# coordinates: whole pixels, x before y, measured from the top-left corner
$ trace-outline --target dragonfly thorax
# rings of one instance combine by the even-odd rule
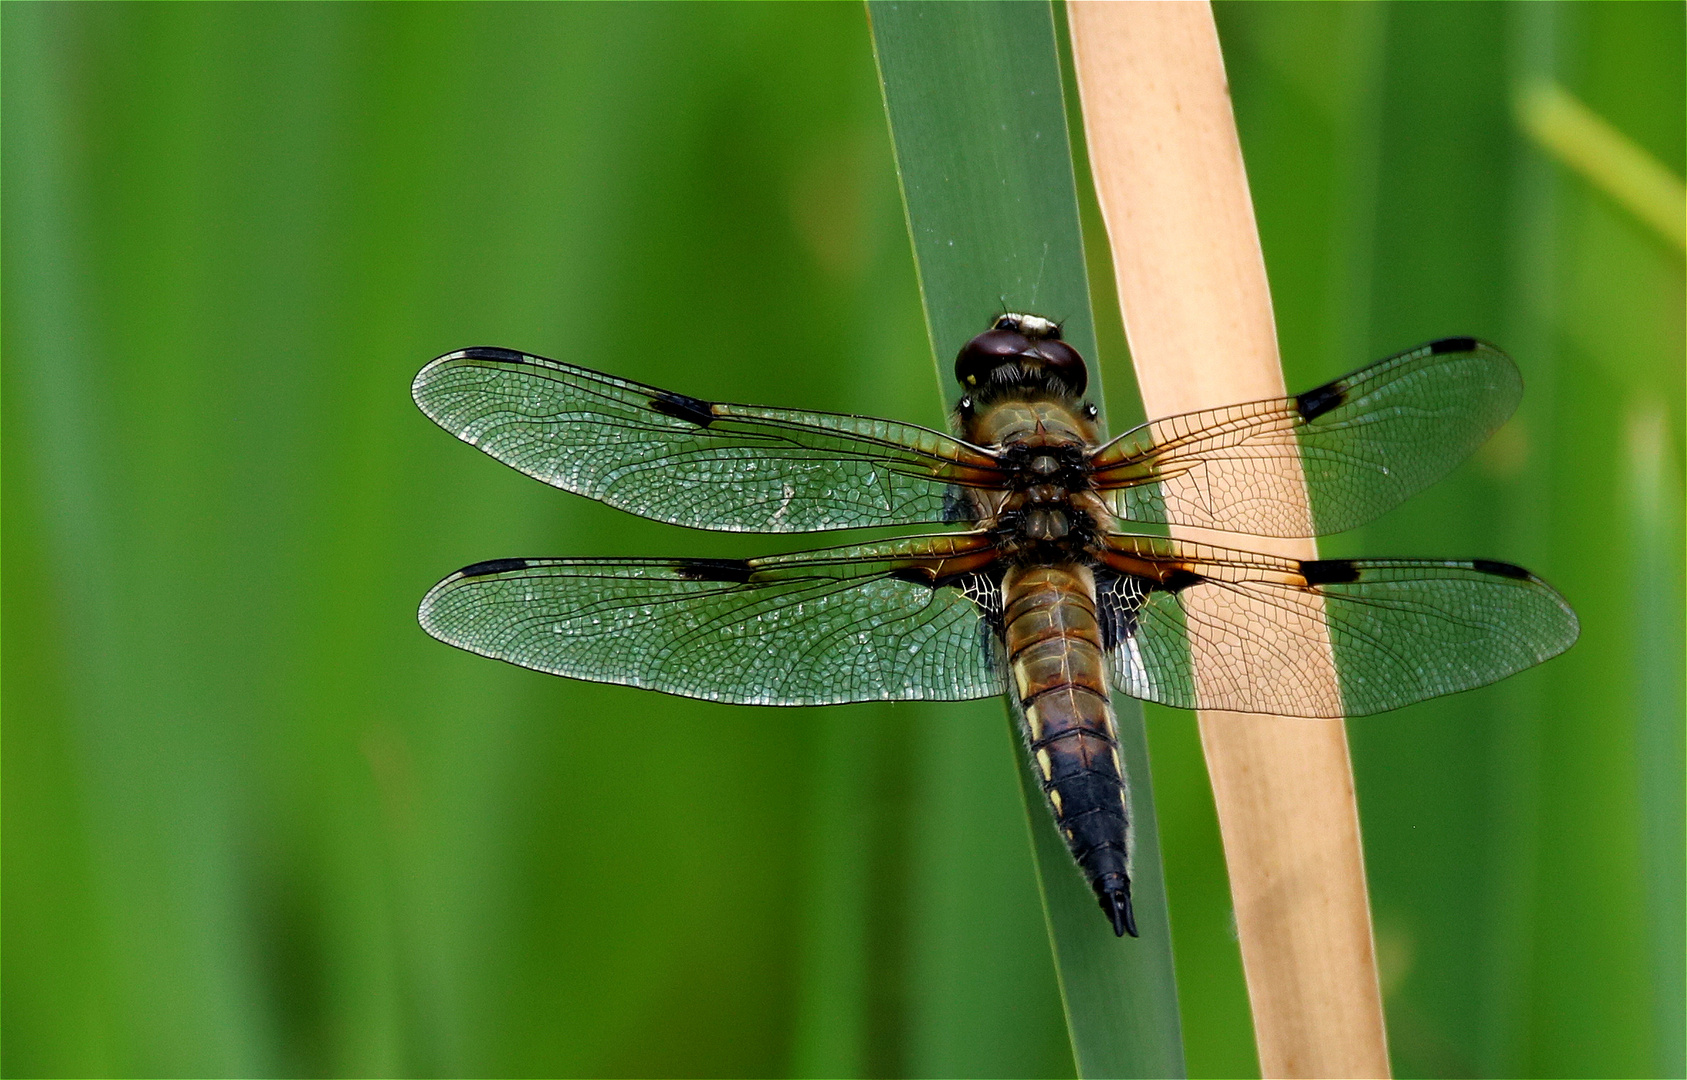
[[[1050,485],[1040,485],[1009,495],[994,514],[980,524],[992,533],[998,551],[1005,561],[1014,565],[1090,564],[1096,560],[1093,551],[1101,532],[1092,494],[1068,492]]]
[[[1088,551],[1102,527],[1104,511],[1093,490],[1089,457],[1098,435],[1091,417],[1069,395],[1063,399],[1015,395],[971,417],[964,432],[975,443],[996,448],[1006,483],[999,489],[974,489],[979,526],[994,533],[1003,557],[1012,564],[1031,565],[1092,561]]]
[[[1010,466],[1011,487],[1005,491],[982,496],[980,524],[995,535],[998,549],[1011,564],[1030,565],[1093,561],[1091,550],[1104,526],[1105,508],[1090,485],[1085,464],[1085,448],[1078,444],[1009,446],[1003,460]]]
[[[1015,490],[1056,489],[1067,493],[1086,490],[1091,486],[1088,464],[1088,447],[1080,441],[1047,442],[1015,441],[1004,445],[1002,460],[1010,478],[1010,484]]]

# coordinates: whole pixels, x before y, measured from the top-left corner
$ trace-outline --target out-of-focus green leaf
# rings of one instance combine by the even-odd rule
[[[779,1075],[1054,1075],[1072,1067],[1011,748],[996,706],[852,706],[813,713],[729,708],[547,678],[447,650],[415,627],[415,601],[442,573],[505,555],[755,555],[776,545],[652,525],[524,479],[440,432],[408,400],[409,378],[432,355],[471,343],[528,347],[703,396],[942,423],[865,15],[853,5],[36,5],[2,4],[0,566],[1,1071],[8,1075]],[[1331,554],[1474,555],[1524,562],[1567,593],[1585,631],[1569,654],[1503,685],[1351,725],[1395,1064],[1400,1075],[1681,1075],[1680,762],[1682,531],[1679,471],[1650,472],[1643,444],[1682,457],[1681,254],[1528,141],[1509,106],[1525,80],[1551,79],[1677,177],[1686,172],[1682,4],[1270,5],[1217,3],[1217,14],[1293,390],[1432,336],[1476,332],[1508,347],[1528,383],[1522,411],[1468,467],[1363,532],[1328,540]],[[1242,1076],[1255,1067],[1216,822],[1191,716],[1149,707],[1155,785],[1191,1075]],[[999,303],[1052,304],[1048,275],[1026,268],[956,315],[941,360]],[[1116,322],[1096,303],[1102,365],[1123,359]],[[1129,377],[1107,370],[1113,420],[1124,424]],[[1106,931],[1087,896],[1071,912]]]
[[[1218,5],[1217,12],[1291,389],[1305,388],[1400,348],[1446,334],[1472,334],[1497,342],[1519,361],[1526,388],[1519,414],[1455,474],[1371,526],[1324,541],[1330,555],[1478,556],[1519,562],[1555,584],[1578,610],[1583,636],[1565,656],[1493,687],[1349,723],[1392,1053],[1397,1075],[1679,1074],[1680,950],[1650,930],[1642,840],[1647,769],[1669,770],[1679,793],[1680,766],[1638,763],[1639,741],[1650,728],[1635,690],[1662,702],[1679,693],[1681,666],[1649,652],[1657,633],[1627,583],[1645,579],[1655,595],[1680,595],[1680,510],[1647,534],[1630,528],[1628,417],[1661,409],[1660,441],[1668,458],[1681,460],[1682,276],[1679,251],[1601,192],[1544,155],[1517,125],[1512,103],[1523,89],[1554,81],[1678,177],[1682,169],[1682,10],[1679,5]],[[1640,570],[1646,542],[1668,546],[1673,568]],[[1169,882],[1175,920],[1180,909],[1176,862]],[[1179,960],[1200,949],[1180,935]],[[1679,875],[1663,896],[1680,897]]]

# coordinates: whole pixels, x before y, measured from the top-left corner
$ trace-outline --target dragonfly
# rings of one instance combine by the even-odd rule
[[[946,526],[942,531],[762,558],[507,558],[471,564],[437,582],[420,604],[421,627],[449,645],[542,672],[720,702],[775,706],[1006,697],[1057,828],[1118,937],[1138,936],[1131,894],[1132,809],[1112,701],[1115,693],[1179,708],[1310,717],[1364,716],[1491,683],[1564,652],[1580,632],[1571,606],[1543,580],[1512,564],[1484,559],[1297,559],[1181,538],[1194,529],[1280,538],[1325,535],[1362,525],[1443,476],[1509,418],[1523,394],[1519,369],[1501,350],[1470,337],[1436,340],[1300,394],[1160,419],[1104,440],[1084,361],[1051,319],[1009,311],[958,351],[953,435],[895,420],[709,401],[512,349],[473,347],[435,358],[413,380],[413,399],[443,429],[526,475],[640,516],[694,529],[777,534],[910,525]],[[1321,690],[1333,663],[1340,692]]]

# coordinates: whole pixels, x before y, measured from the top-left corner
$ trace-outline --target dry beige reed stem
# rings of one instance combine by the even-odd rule
[[[1157,417],[1284,394],[1269,291],[1213,17],[1207,3],[1073,1],[1068,14],[1093,173],[1113,252],[1119,296],[1146,412]],[[1352,776],[1343,722],[1203,712],[1199,724],[1223,838],[1261,1065],[1265,1077],[1386,1077],[1389,1069]],[[1207,536],[1198,539],[1315,559],[1314,542]],[[1318,693],[1338,693],[1327,647],[1299,672]]]

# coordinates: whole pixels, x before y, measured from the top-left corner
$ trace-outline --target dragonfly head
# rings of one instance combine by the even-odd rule
[[[956,377],[967,394],[989,398],[1036,393],[1075,398],[1081,396],[1087,384],[1087,369],[1080,354],[1062,340],[1060,325],[1038,316],[1011,312],[996,316],[990,329],[967,342],[956,357]]]

